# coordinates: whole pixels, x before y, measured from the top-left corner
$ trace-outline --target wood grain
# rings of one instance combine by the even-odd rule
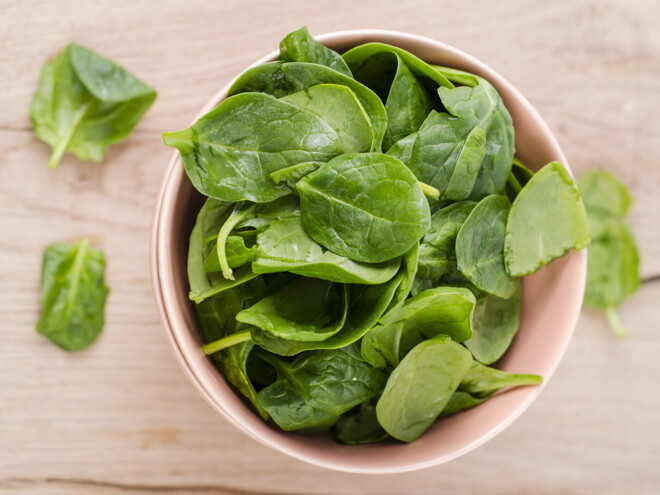
[[[660,281],[650,281],[621,310],[631,338],[619,342],[608,331],[601,314],[585,311],[564,361],[540,398],[518,422],[483,448],[448,464],[413,474],[373,477],[328,472],[275,453],[239,433],[206,405],[180,371],[156,315],[149,280],[149,230],[155,197],[170,151],[161,144],[161,131],[183,127],[220,86],[258,57],[275,48],[283,34],[306,23],[313,33],[370,26],[412,32],[446,41],[488,62],[525,93],[554,130],[577,174],[595,165],[615,171],[631,188],[636,201],[631,220],[642,250],[644,277],[660,276],[660,166],[660,4],[656,1],[422,1],[223,1],[1,1],[0,7],[0,207],[0,493],[79,494],[269,494],[566,493],[579,494],[658,493],[660,452],[658,308]],[[43,62],[73,39],[121,63],[159,90],[159,99],[128,141],[111,149],[103,165],[86,164],[67,156],[56,172],[45,169],[49,149],[33,137],[26,111]],[[105,333],[88,351],[74,355],[64,353],[33,332],[38,315],[38,282],[42,249],[51,242],[89,236],[107,252],[110,292]]]

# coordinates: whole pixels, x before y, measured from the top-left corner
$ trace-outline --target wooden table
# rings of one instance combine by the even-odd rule
[[[361,1],[350,0],[274,2],[173,0],[161,1],[1,1],[0,6],[0,363],[0,492],[4,494],[281,494],[559,493],[584,494],[657,493],[660,482],[660,333],[658,323],[660,296],[660,5],[656,0],[580,1]],[[180,371],[156,314],[149,277],[149,233],[155,196],[171,150],[161,144],[161,132],[183,127],[218,88],[256,58],[275,48],[283,35],[306,22],[312,33],[363,27],[376,27],[413,32],[448,42],[486,61],[521,89],[544,116],[562,144],[576,174],[596,165],[614,171],[630,186],[636,200],[631,219],[641,247],[645,283],[637,295],[624,305],[621,313],[631,336],[623,342],[612,337],[601,314],[585,311],[562,365],[540,398],[520,420],[489,444],[451,463],[417,473],[379,477],[340,474],[309,466],[263,447],[235,430],[206,404]],[[45,167],[50,149],[34,138],[26,112],[43,62],[72,39],[120,62],[159,91],[159,99],[128,141],[111,148],[103,165],[87,164],[68,156],[54,173]],[[79,354],[66,354],[35,333],[41,255],[46,244],[88,236],[107,252],[110,292],[104,334],[94,346]]]

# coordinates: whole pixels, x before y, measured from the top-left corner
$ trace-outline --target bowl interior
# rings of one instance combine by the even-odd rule
[[[350,447],[337,444],[327,435],[302,435],[277,431],[263,422],[225,381],[199,349],[200,343],[194,307],[187,297],[188,287],[185,264],[189,235],[203,199],[187,179],[179,155],[174,154],[163,182],[154,220],[152,266],[155,295],[166,331],[185,372],[213,407],[238,428],[259,441],[299,459],[321,466],[349,472],[370,473],[403,472],[438,464],[462,455],[493,437],[516,419],[541,391],[542,386],[517,389],[498,394],[482,405],[438,422],[417,441],[409,445],[391,443]],[[536,373],[543,376],[546,384],[556,368],[568,344],[580,310],[586,270],[586,252],[571,252],[523,280],[523,303],[521,328],[506,356],[496,365],[500,368],[512,372]],[[463,69],[485,77],[498,89],[511,113],[516,131],[516,155],[534,170],[553,160],[567,162],[555,139],[538,114],[517,90],[486,65],[450,46],[423,37],[388,31],[362,30],[333,33],[318,37],[321,41],[340,52],[359,44],[375,41],[393,44],[410,51],[428,62]],[[200,116],[213,108],[227,95],[228,84],[216,94],[201,111]],[[273,52],[253,65],[276,59],[279,53]]]

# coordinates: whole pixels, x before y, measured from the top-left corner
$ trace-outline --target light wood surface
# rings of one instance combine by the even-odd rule
[[[477,1],[285,1],[36,1],[0,0],[0,494],[223,494],[524,494],[657,494],[660,484],[660,331],[658,327],[660,282],[660,4],[657,0]],[[149,237],[153,203],[170,151],[161,142],[160,133],[185,126],[215,91],[249,63],[276,47],[281,36],[305,23],[313,33],[364,27],[404,30],[446,41],[486,61],[521,89],[544,116],[562,144],[576,174],[596,165],[612,170],[630,185],[636,201],[631,220],[641,247],[643,276],[649,280],[621,310],[630,335],[626,341],[615,340],[599,313],[585,311],[562,365],[539,399],[521,419],[490,443],[451,463],[417,473],[376,477],[334,473],[300,463],[250,440],[217,415],[192,388],[176,363],[155,311],[149,276]],[[85,164],[68,155],[55,173],[46,169],[49,148],[34,138],[26,112],[42,63],[73,39],[119,62],[159,90],[159,99],[128,141],[111,149],[103,165]],[[46,244],[88,236],[107,252],[110,292],[104,334],[88,351],[73,355],[63,352],[35,333],[41,253]]]

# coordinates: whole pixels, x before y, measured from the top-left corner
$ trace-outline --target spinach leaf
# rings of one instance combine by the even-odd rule
[[[536,173],[524,187],[513,203],[508,216],[504,245],[504,255],[506,270],[511,277],[519,277],[533,273],[553,260],[564,255],[571,249],[579,250],[589,246],[590,239],[585,209],[574,181],[563,165],[558,162],[551,162]]]
[[[373,366],[379,368],[385,368],[389,365],[397,366],[410,350],[424,340],[443,333],[457,342],[462,342],[472,337],[471,326],[472,312],[476,303],[475,296],[466,288],[438,287],[424,291],[405,301],[401,307],[390,310],[380,320],[378,325],[373,328],[363,337],[361,351],[363,358]]]
[[[430,211],[423,192],[412,173],[399,161],[389,156],[375,153],[341,155],[299,181],[296,188],[300,196],[303,223],[308,234],[318,243],[337,254],[359,261],[371,263],[378,263],[393,259],[405,253],[423,236],[430,224]]]
[[[431,217],[431,227],[421,240],[419,251],[418,269],[416,277],[419,283],[423,280],[435,281],[439,279],[446,273],[456,267],[456,236],[475,206],[476,202],[464,201],[452,204],[433,213]]]
[[[240,229],[253,228],[257,230],[262,230],[267,225],[278,220],[289,218],[300,217],[300,207],[298,198],[294,195],[290,195],[278,199],[268,203],[259,204],[257,208],[248,216],[236,225],[236,230]],[[242,234],[235,231],[234,234]]]
[[[281,98],[280,100],[291,103],[320,117],[335,131],[341,140],[343,152],[347,153],[369,151],[374,147],[374,136],[369,117],[351,89],[346,86],[338,84],[319,84]]]
[[[506,185],[506,193],[511,202],[515,200],[515,199],[522,189],[529,181],[533,177],[534,173],[518,160],[514,158],[511,171]]]
[[[269,174],[282,168],[308,161],[326,161],[345,152],[361,150],[347,147],[341,138],[346,136],[345,129],[333,128],[343,117],[351,119],[361,112],[356,99],[353,107],[341,105],[335,108],[336,113],[328,122],[313,112],[265,94],[251,93],[230,97],[187,129],[163,134],[165,143],[178,149],[182,157],[187,174],[193,184],[202,194],[221,200],[230,202],[247,200],[259,203],[269,202],[292,193],[287,184],[276,184],[269,178]],[[325,98],[326,88],[321,88],[318,93],[314,91],[314,98]]]
[[[118,65],[79,45],[70,44],[42,68],[38,87],[30,107],[30,115],[36,136],[53,147],[53,151],[48,163],[49,168],[56,168],[65,152],[69,152],[84,160],[99,162],[103,160],[108,146],[126,138],[155,100],[157,93]]]
[[[201,325],[205,340],[208,343],[220,338],[229,336],[241,330],[242,325],[236,321],[235,317],[256,292],[263,288],[254,284],[250,284],[249,290],[246,286],[240,286],[205,300],[196,305],[196,309]],[[263,419],[268,419],[268,415],[258,402],[256,390],[248,375],[247,368],[247,363],[254,346],[252,342],[245,341],[221,350],[209,356],[226,379],[244,395],[253,405]]]
[[[377,401],[372,398],[342,415],[334,426],[334,439],[338,442],[347,445],[355,445],[373,443],[381,441],[389,437],[388,433],[382,428],[378,422],[376,412],[376,405]]]
[[[245,202],[236,203],[229,217],[225,220],[220,229],[216,241],[216,250],[219,263],[223,277],[228,280],[234,280],[233,271],[229,266],[226,254],[226,241],[229,236],[235,227],[247,218],[249,218],[257,208],[257,204]]]
[[[458,269],[465,275],[467,279],[479,289],[503,298],[511,297],[516,288],[516,283],[514,279],[510,278],[505,269],[503,252],[507,218],[509,213],[510,205],[509,201],[506,197],[498,195],[490,195],[480,201],[474,208],[460,229],[456,238],[456,256]]]
[[[74,245],[59,243],[49,246],[44,252],[41,276],[41,294],[42,314],[36,328],[38,332],[63,349],[70,351],[79,351],[85,349],[96,340],[103,328],[105,303],[109,290],[104,281],[105,260],[103,251],[91,248],[89,239],[81,239]]]
[[[204,268],[210,255],[211,250],[215,247],[212,243],[206,242],[208,238],[217,233],[219,228],[223,225],[230,213],[231,204],[209,198],[201,208],[190,236],[187,264],[187,271],[190,288],[189,299],[198,302],[255,278],[259,275],[252,272],[250,265],[241,266],[233,275],[236,280],[228,280],[218,273],[207,273]]]
[[[317,432],[326,430],[332,426],[342,414],[377,394],[383,387],[387,378],[384,373],[373,368],[344,349],[312,351],[301,355],[290,363],[263,351],[259,351],[259,356],[273,366],[277,372],[277,380],[257,393],[259,402],[277,424],[285,431]]]
[[[349,77],[353,76],[346,63],[338,53],[315,40],[309,33],[306,27],[303,27],[289,34],[280,42],[280,59],[289,62],[308,62],[326,66]]]
[[[343,283],[366,284],[381,284],[392,278],[398,271],[400,262],[398,258],[378,264],[370,264],[354,261],[324,249],[307,234],[299,217],[293,217],[271,223],[257,238],[256,253],[252,268],[255,273],[267,273],[287,271],[295,274]]]
[[[237,314],[236,319],[240,322],[255,326],[276,336],[287,339],[301,341],[322,341],[335,334],[341,329],[345,321],[348,307],[348,286],[311,278],[299,278]]]
[[[367,113],[371,122],[374,138],[374,147],[372,151],[380,151],[387,124],[387,115],[384,105],[378,96],[365,86],[354,79],[322,65],[298,62],[272,62],[249,69],[242,74],[234,83],[229,91],[230,95],[248,92],[261,92],[273,95],[279,98],[292,93],[298,92],[319,84],[333,84],[344,85],[351,89]]]
[[[306,350],[323,349],[334,349],[350,345],[362,338],[365,333],[375,325],[387,309],[403,277],[402,273],[385,283],[376,285],[350,285],[349,304],[345,323],[339,332],[322,341],[302,341],[288,340],[274,335],[269,332],[252,329],[252,340],[261,347],[273,353],[285,356],[291,356]]]
[[[415,132],[401,139],[395,143],[388,149],[387,154],[396,158],[408,166],[409,166],[411,160],[413,147],[418,133]]]
[[[447,78],[451,82],[455,84],[473,87],[477,86],[479,83],[479,77],[471,73],[448,67],[435,65],[432,65],[433,68]]]
[[[628,225],[621,221],[613,221],[601,230],[600,236],[592,241],[588,255],[587,277],[584,304],[591,307],[603,309],[616,335],[620,337],[625,337],[625,331],[619,317],[617,309],[620,304],[637,290],[641,284],[639,273],[639,256],[633,235]]]
[[[500,298],[494,295],[489,295],[477,303],[474,310],[472,322],[472,336],[463,343],[470,351],[476,360],[487,365],[498,361],[506,352],[519,328],[520,323],[521,297],[520,283],[516,280],[516,289],[513,295],[507,299]]]
[[[480,79],[480,84],[474,87],[463,86],[451,89],[440,87],[438,91],[443,104],[449,113],[431,112],[417,133],[409,166],[418,179],[440,190],[440,198],[455,200],[472,199],[477,200],[500,191],[504,188],[512,165],[514,146],[514,133],[511,118],[498,93],[487,81]]]
[[[410,442],[420,437],[431,425],[443,410],[472,364],[471,354],[462,346],[454,342],[446,335],[438,335],[433,338],[420,343],[412,349],[391,374],[376,408],[378,422],[391,436],[405,442]]]
[[[496,392],[506,387],[528,386],[542,384],[542,377],[536,375],[510,373],[492,368],[473,362],[472,366],[462,379],[458,388],[441,413],[441,417],[445,417],[480,404],[487,400]]]
[[[411,292],[417,271],[419,254],[419,244],[416,243],[409,251],[402,256],[399,272],[402,276],[401,281],[396,290],[391,302],[388,307],[388,311],[392,310],[393,308],[400,307],[409,296]]]
[[[228,266],[233,269],[244,265],[253,261],[255,256],[255,248],[246,246],[244,237],[240,235],[230,235],[225,243],[225,253]],[[204,265],[204,271],[208,273],[221,272],[221,268],[216,245],[211,247],[210,251]],[[217,241],[217,236],[214,237]]]
[[[578,187],[586,209],[591,237],[595,239],[603,235],[611,223],[622,220],[627,214],[632,205],[632,197],[624,184],[609,172],[599,169],[595,169],[586,172],[578,181]]]
[[[303,177],[319,168],[324,163],[320,162],[306,162],[284,168],[270,174],[270,179],[277,184],[283,182],[285,182],[290,188],[295,188],[295,184]]]

